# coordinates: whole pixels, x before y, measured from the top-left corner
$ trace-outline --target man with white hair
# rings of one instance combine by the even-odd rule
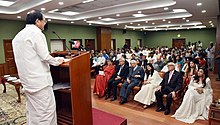
[[[167,64],[168,68],[168,72],[166,72],[162,81],[160,84],[160,85],[156,90],[155,94],[157,102],[157,107],[158,107],[156,111],[158,112],[166,110],[164,114],[167,115],[170,113],[170,107],[172,103],[174,97],[175,99],[176,95],[176,92],[182,88],[183,77],[182,77],[181,73],[176,71],[175,68],[175,64],[172,62],[170,62]],[[167,94],[166,101],[167,101],[166,106],[164,106],[163,101],[163,95]]]
[[[119,61],[119,65],[116,66],[115,72],[108,82],[108,86],[107,88],[105,100],[106,99],[110,98],[110,94],[112,90],[112,96],[111,101],[113,101],[117,99],[117,85],[120,83],[127,77],[129,68],[125,63],[125,59],[124,58],[120,58]]]
[[[120,95],[121,99],[120,104],[123,104],[127,102],[127,99],[130,94],[130,93],[133,88],[134,87],[138,85],[140,81],[144,79],[144,71],[142,67],[137,65],[137,61],[135,60],[131,60],[130,63],[131,63],[131,67],[129,71],[129,74],[126,81],[123,84],[120,91]]]

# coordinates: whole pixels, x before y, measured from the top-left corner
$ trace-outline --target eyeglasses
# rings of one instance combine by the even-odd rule
[[[47,20],[43,20],[45,19],[41,20],[42,21],[46,24],[47,22]]]

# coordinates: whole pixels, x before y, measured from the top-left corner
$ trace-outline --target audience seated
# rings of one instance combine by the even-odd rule
[[[174,97],[176,96],[175,93],[176,92],[180,89],[182,88],[182,84],[183,78],[180,72],[175,71],[175,64],[172,62],[170,62],[167,64],[168,68],[168,72],[166,72],[162,81],[160,84],[159,88],[158,86],[155,93],[157,102],[157,107],[158,107],[156,111],[159,112],[165,110],[165,113],[163,114],[167,115],[170,114],[170,107],[172,103]],[[163,101],[163,95],[165,94],[167,95],[166,100],[167,101],[166,106],[164,106]]]
[[[97,94],[100,97],[104,96],[105,90],[106,92],[107,84],[108,80],[111,78],[114,73],[115,69],[115,66],[113,65],[113,61],[109,59],[107,59],[107,66],[104,66],[104,70],[103,71],[99,71],[99,73],[96,77],[96,80],[95,81],[93,93]]]
[[[140,81],[144,79],[144,71],[142,67],[137,65],[137,61],[133,59],[130,63],[131,63],[131,67],[129,71],[129,74],[127,78],[123,84],[120,91],[120,95],[121,99],[120,104],[123,104],[127,102],[127,99],[130,94],[131,90],[140,83]]]
[[[186,123],[193,123],[195,120],[200,119],[208,119],[208,117],[209,107],[212,102],[212,91],[210,78],[208,77],[208,73],[206,69],[200,67],[198,73],[194,76],[192,78],[188,87],[188,89],[186,92],[181,105],[172,117],[173,117],[176,119]]]
[[[155,93],[154,95],[156,89],[159,85],[161,83],[162,79],[156,70],[154,70],[153,66],[150,62],[149,64],[148,62],[146,71],[145,73],[143,86],[142,86],[140,91],[135,95],[134,100],[139,102],[143,104],[144,104],[144,108],[146,108],[154,102],[156,101]]]
[[[113,101],[117,99],[117,85],[122,82],[125,80],[123,79],[126,79],[129,72],[129,68],[126,64],[125,66],[125,59],[123,58],[122,57],[119,61],[119,65],[116,66],[115,72],[108,82],[107,91],[106,90],[106,95],[105,99],[106,99],[110,98],[111,94],[111,90],[112,92],[112,96],[111,101]]]

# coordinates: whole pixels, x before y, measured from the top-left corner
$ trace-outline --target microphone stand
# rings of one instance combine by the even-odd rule
[[[68,51],[68,56],[72,56],[70,55],[72,54],[70,48],[66,45],[65,45]],[[62,40],[58,34],[54,31],[51,32],[56,35],[60,40]]]

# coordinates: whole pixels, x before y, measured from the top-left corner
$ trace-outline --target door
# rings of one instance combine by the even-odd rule
[[[5,70],[5,74],[13,74],[17,73],[17,70],[14,58],[12,46],[12,40],[3,40],[4,44],[5,59],[5,66],[6,66]]]
[[[142,39],[138,39],[138,47],[143,47]]]
[[[181,48],[181,46],[185,46],[185,40],[186,42],[185,38],[181,39],[172,39],[172,46],[173,48],[178,47],[176,48]]]
[[[131,39],[125,39],[125,44],[129,45],[128,46],[129,49],[131,46]]]
[[[111,42],[111,49],[116,50],[116,39],[112,39]]]
[[[95,50],[95,39],[85,39],[85,48],[91,50]]]

